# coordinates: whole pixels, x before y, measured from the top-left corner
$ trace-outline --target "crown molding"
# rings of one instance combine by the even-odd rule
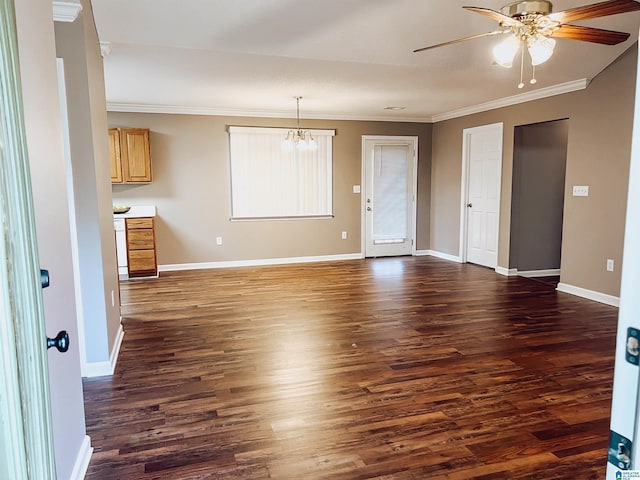
[[[53,8],[53,17],[54,21],[71,23],[74,22],[82,10],[82,6],[79,2],[59,1],[55,0],[52,2]]]
[[[435,123],[474,114],[567,93],[587,89],[590,79],[581,79],[576,81],[568,82],[484,103],[430,116],[416,117],[392,116],[365,116],[329,113],[323,114],[305,113],[303,119],[359,121],[378,121],[416,123]],[[111,112],[174,114],[214,116],[253,117],[264,118],[296,118],[295,114],[290,111],[249,110],[208,107],[199,107],[109,102],[106,109]]]
[[[476,105],[434,115],[432,118],[433,123],[465,116],[514,105],[558,95],[586,89],[588,87],[590,80],[585,78],[535,90],[528,92]]]
[[[199,107],[164,105],[107,102],[107,111],[112,112],[145,113],[172,114],[200,115],[211,116],[225,116],[271,118],[296,118],[295,112],[285,111],[250,110],[207,107]],[[377,121],[396,122],[419,123],[431,123],[431,117],[416,117],[410,118],[398,116],[363,116],[343,114],[325,113],[322,114],[306,113],[301,119],[332,120],[361,121]]]
[[[112,47],[111,42],[105,41],[99,41],[102,58],[107,56],[111,53],[112,49]]]

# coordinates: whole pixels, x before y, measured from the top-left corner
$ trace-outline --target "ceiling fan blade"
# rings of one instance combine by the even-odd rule
[[[622,32],[606,30],[596,28],[573,25],[562,25],[551,35],[555,38],[563,38],[584,41],[601,44],[610,45],[616,45],[625,41],[629,38],[630,34],[625,32]]]
[[[566,10],[549,14],[548,17],[563,24],[581,20],[589,19],[629,12],[640,10],[640,3],[634,0],[610,0],[607,1]]]
[[[413,53],[416,53],[440,47],[459,43],[484,37],[497,35],[501,34],[510,33],[510,30],[499,30],[485,33],[471,36],[458,39],[442,43],[420,48],[413,50]]]
[[[496,11],[487,8],[467,6],[463,6],[464,9],[487,16],[498,22],[502,25],[508,26],[513,25],[519,24],[520,22],[508,16]]]

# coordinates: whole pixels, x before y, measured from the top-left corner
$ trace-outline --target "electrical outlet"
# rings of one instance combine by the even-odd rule
[[[219,237],[216,237],[216,244],[217,246],[221,246],[223,243],[223,238],[221,236],[217,236]]]
[[[588,197],[589,195],[589,186],[573,186],[573,196],[581,196]]]
[[[342,231],[341,237],[343,240],[347,239],[347,233],[346,231]]]
[[[614,271],[614,260],[612,259],[607,259],[606,266],[606,270],[612,272]]]

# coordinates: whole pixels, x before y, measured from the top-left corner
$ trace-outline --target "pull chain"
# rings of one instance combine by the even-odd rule
[[[537,83],[537,81],[535,77],[535,66],[536,65],[532,64],[532,77],[529,83],[533,85]]]
[[[520,80],[520,82],[517,87],[521,90],[524,86],[523,79],[524,65],[524,61],[526,46],[523,40],[521,51],[522,51],[521,58]]]

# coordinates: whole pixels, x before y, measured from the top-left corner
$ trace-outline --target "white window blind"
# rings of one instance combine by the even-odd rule
[[[282,142],[289,129],[271,128],[241,127],[229,127],[230,146],[232,208],[232,219],[248,219],[332,216],[332,139],[335,134],[334,130],[310,130],[318,146],[315,151],[282,150]]]
[[[408,182],[410,163],[410,154],[406,145],[377,145],[374,150],[374,195],[373,236],[374,244],[399,243],[405,242],[408,236],[409,228],[410,211],[408,206],[409,186]]]

